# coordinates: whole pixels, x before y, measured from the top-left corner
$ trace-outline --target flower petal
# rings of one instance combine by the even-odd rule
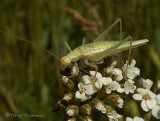
[[[119,86],[119,83],[115,81],[111,82],[109,85],[112,89],[113,90],[117,90]]]
[[[141,86],[147,89],[150,89],[152,87],[153,83],[154,82],[149,79],[146,79],[146,80],[142,78],[138,81]]]
[[[82,78],[82,83],[86,84],[90,84],[91,83],[90,79],[88,75],[84,75]]]
[[[134,117],[134,121],[144,121],[144,119],[140,117],[136,117],[138,116]]]
[[[142,101],[142,96],[139,94],[134,94],[132,97],[136,100],[140,101],[141,99]]]
[[[102,78],[102,82],[105,86],[106,85],[112,82],[112,79],[109,77],[104,77]]]
[[[96,76],[98,79],[99,77],[102,78],[102,76],[98,71],[97,74],[96,71],[89,71],[92,76],[94,76],[95,74],[96,72]]]
[[[146,112],[150,111],[149,110],[146,104],[146,101],[144,99],[141,103],[141,105],[142,109]]]
[[[152,115],[158,119],[160,119],[160,106],[155,106],[157,107],[154,107],[152,111]]]
[[[90,85],[85,85],[86,92],[85,90],[85,92],[87,95],[91,95],[95,93],[97,91],[93,88],[92,84],[88,84]]]
[[[117,92],[122,93],[126,90],[123,88],[122,89],[120,85],[117,90]]]
[[[133,119],[129,117],[128,118],[127,116],[126,121],[133,121]]]
[[[147,100],[147,104],[148,108],[153,109],[156,105],[156,100],[154,99],[150,99],[152,100]]]

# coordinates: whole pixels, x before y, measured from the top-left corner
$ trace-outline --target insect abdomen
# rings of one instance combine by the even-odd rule
[[[92,57],[93,59],[97,57],[93,57],[95,56],[100,53],[104,53],[102,52],[114,46],[115,45],[116,45],[121,41],[117,40],[118,41],[114,40],[115,41],[111,40],[113,41],[99,41],[87,44],[79,47],[81,54],[82,58],[85,57],[83,58],[87,58],[88,55],[88,59],[91,59],[92,61]],[[115,55],[113,54],[117,54],[126,50],[129,50],[130,46],[130,41],[127,41],[120,46],[112,51],[109,55],[110,56]],[[134,48],[138,46],[140,46],[148,42],[148,40],[147,39],[144,39],[140,40],[132,41],[132,48]]]

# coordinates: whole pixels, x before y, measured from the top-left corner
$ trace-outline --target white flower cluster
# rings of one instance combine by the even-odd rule
[[[125,92],[127,94],[135,92],[136,86],[134,86],[134,81],[132,81],[138,74],[139,76],[140,71],[139,69],[135,67],[136,62],[134,61],[136,60],[132,60],[131,64],[129,65],[127,70],[127,63],[129,62],[126,62],[122,68],[123,69],[115,68],[116,64],[116,61],[113,62],[110,67],[107,68],[107,74],[111,76],[106,77],[102,77],[102,76],[98,71],[97,73],[94,71],[90,71],[90,75],[92,76],[84,75],[82,78],[79,84],[78,85],[79,90],[76,93],[76,98],[81,100],[82,102],[87,100],[91,98],[91,94],[92,95],[98,91],[104,86],[105,86],[106,92],[107,94],[111,94],[111,92],[116,90],[117,92],[121,93]],[[126,83],[120,85],[119,83],[123,78],[123,73],[126,73],[128,79],[124,82]],[[94,78],[95,74],[97,76]],[[113,78],[113,79],[111,78],[112,76]]]
[[[133,99],[137,101],[141,101],[141,106],[144,111],[147,112],[151,110],[152,114],[155,118],[160,119],[160,94],[156,94],[150,90],[153,84],[153,81],[146,79],[146,80],[141,78],[138,82],[138,84],[142,87],[140,88],[136,87],[134,79],[139,75],[140,75],[140,69],[136,67],[135,68],[136,62],[137,61],[133,60],[132,60],[130,64],[129,64],[127,60],[126,62],[121,68],[117,68],[116,66],[117,64],[115,60],[110,66],[109,66],[103,70],[103,76],[100,72],[90,71],[89,70],[89,75],[83,75],[80,79],[78,83],[78,89],[73,93],[69,95],[69,94],[64,97],[63,100],[72,100],[73,96],[76,101],[80,99],[80,102],[84,102],[91,99],[92,102],[95,97],[99,97],[96,95],[104,93],[102,94],[108,97],[95,103],[94,105],[94,109],[95,108],[103,114],[108,116],[109,120],[112,121],[118,121],[118,119],[122,118],[122,115],[119,115],[113,108],[109,109],[107,106],[110,102],[115,104],[111,104],[120,108],[124,108],[123,107],[124,100],[119,95],[122,93],[128,94],[132,94]],[[126,121],[144,121],[144,119],[139,117],[134,117],[133,119],[127,116]],[[62,79],[64,84],[70,83],[72,84],[73,82],[65,76],[64,75]],[[73,111],[71,110],[67,110],[67,112],[68,116],[69,116],[73,115]],[[160,90],[160,81],[158,81],[158,87]],[[107,101],[107,105],[103,102]],[[78,74],[77,72],[76,75]]]
[[[108,76],[103,77],[98,71],[97,73],[94,71],[90,71],[90,76],[88,75],[84,75],[80,81],[78,85],[79,90],[77,91],[75,95],[76,99],[78,99],[82,102],[91,99],[92,95],[96,93],[102,89],[103,86],[105,89],[106,94],[110,94],[113,92],[111,91],[116,91],[119,93],[124,93],[128,94],[130,93],[134,93],[136,87],[133,80],[136,76],[140,74],[140,70],[136,67],[135,68],[136,61],[134,60],[133,59],[131,63],[130,66],[126,60],[126,64],[122,67],[122,69],[114,67],[116,66],[116,61],[113,62],[106,70],[106,72]],[[116,111],[111,112],[113,113],[108,114],[109,119],[113,119],[115,120],[121,118],[122,116],[116,113]],[[100,102],[99,102],[95,108],[103,113],[106,113],[107,111]],[[118,99],[120,100],[117,100],[118,105],[116,105],[120,108],[122,108],[124,103],[123,99]],[[124,78],[125,82],[120,84],[121,80],[123,80]],[[125,78],[123,75],[123,74],[127,76]],[[128,69],[127,67],[128,64]]]
[[[109,94],[112,92],[110,91],[117,90],[119,86],[119,83],[115,81],[114,81],[109,77],[102,77],[102,76],[98,71],[97,74],[95,71],[90,71],[90,75],[92,76],[84,75],[82,78],[82,79],[78,85],[79,90],[76,93],[76,98],[80,99],[82,102],[87,100],[91,98],[91,94],[92,95],[100,90],[103,86],[104,84],[106,87],[106,93]],[[96,74],[96,77],[93,76],[95,76],[95,72]]]
[[[144,88],[138,88],[137,90],[137,94],[134,94],[133,97],[135,100],[140,101],[141,101],[141,106],[144,111],[147,112],[150,110],[152,110],[152,115],[158,119],[160,119],[160,94],[157,95],[150,90],[153,84],[154,83],[150,80],[148,79],[144,80],[146,79],[140,79],[139,81],[140,85]],[[159,86],[158,88],[160,88]]]
[[[98,71],[97,74],[95,71],[90,71],[90,75],[92,76],[85,75],[83,76],[79,84],[78,85],[79,90],[77,91],[75,95],[77,99],[80,99],[81,101],[82,102],[87,100],[91,98],[91,94],[92,95],[101,89],[107,78],[103,77],[102,76]],[[96,77],[93,76],[95,76],[95,72],[96,74]]]

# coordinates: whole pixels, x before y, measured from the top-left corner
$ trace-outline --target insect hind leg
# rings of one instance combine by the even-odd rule
[[[120,23],[120,40],[122,40],[122,20],[123,19],[119,18],[109,27],[101,34],[93,41],[99,41],[103,40],[110,31],[116,24]]]
[[[127,37],[121,41],[117,44],[113,46],[108,49],[105,50],[99,54],[98,54],[96,58],[100,60],[110,55],[112,52],[113,51],[123,44],[125,42],[128,40],[129,40],[133,37],[129,36]]]
[[[127,65],[128,64],[130,60],[130,58],[132,47],[132,37],[130,37],[130,46],[128,58],[128,62]],[[127,66],[128,69],[128,65]]]

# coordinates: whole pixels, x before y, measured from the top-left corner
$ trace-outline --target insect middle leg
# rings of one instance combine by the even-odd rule
[[[124,74],[124,79],[127,80],[127,76],[126,78],[128,67],[129,69],[130,58],[132,47],[132,36],[130,39],[130,46],[128,58],[126,69],[125,73]]]
[[[87,58],[85,61],[86,65],[90,66],[91,67],[96,69],[96,74],[95,72],[94,79],[95,79],[98,69],[98,66],[92,63],[88,62]]]

